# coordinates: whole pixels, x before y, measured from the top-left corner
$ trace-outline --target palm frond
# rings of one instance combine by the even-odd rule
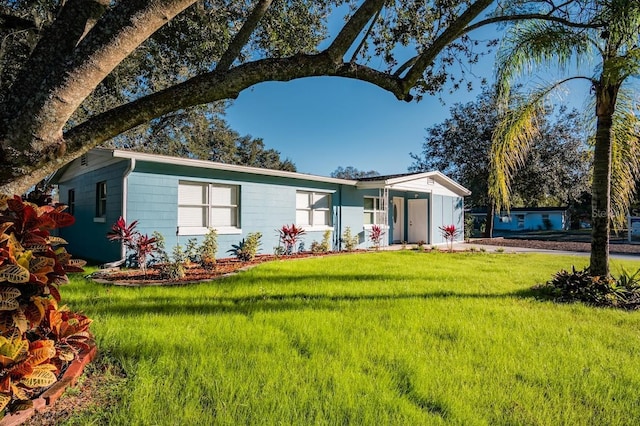
[[[630,203],[636,192],[636,184],[640,179],[640,118],[638,114],[637,105],[633,104],[638,100],[621,91],[618,99],[616,111],[613,118],[612,129],[612,169],[611,192],[611,210],[614,228],[617,229],[624,226],[626,216]]]
[[[497,73],[496,78],[499,94],[498,98],[503,101],[509,98],[510,87],[519,76],[538,67],[553,68],[563,70],[568,70],[572,59],[577,60],[591,49],[592,43],[586,31],[580,31],[550,22],[540,21],[529,21],[520,24],[514,25],[506,35],[496,55],[496,65]]]
[[[544,110],[544,99],[549,92],[545,90],[535,94],[528,99],[515,101],[513,106],[504,113],[494,131],[491,152],[489,184],[489,194],[496,204],[496,210],[499,211],[504,208],[509,209],[511,196],[510,191],[512,179],[519,168],[523,165],[531,143],[539,133],[538,122],[538,117]]]

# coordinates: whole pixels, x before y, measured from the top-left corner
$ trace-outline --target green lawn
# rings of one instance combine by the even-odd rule
[[[119,402],[75,414],[71,423],[175,425],[248,424],[389,424],[404,425],[455,424],[476,425],[638,424],[640,418],[640,314],[574,305],[560,305],[534,299],[530,285],[548,280],[554,271],[574,265],[584,267],[587,257],[474,253],[452,254],[402,251],[338,256],[269,263],[225,280],[185,287],[143,288],[104,287],[77,277],[63,289],[63,300],[75,309],[84,311],[95,320],[92,328],[104,359],[122,364],[127,376],[117,390]],[[626,270],[640,269],[640,262],[625,262]],[[622,263],[613,262],[614,272]]]

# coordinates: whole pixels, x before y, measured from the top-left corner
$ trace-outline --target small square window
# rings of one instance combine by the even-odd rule
[[[67,211],[69,214],[74,215],[75,211],[75,189],[69,189],[68,191],[67,204]]]
[[[106,217],[107,199],[107,188],[106,181],[96,183],[96,201],[95,218],[102,218]]]

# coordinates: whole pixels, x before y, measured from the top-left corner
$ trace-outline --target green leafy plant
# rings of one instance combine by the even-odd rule
[[[160,271],[163,277],[170,279],[177,280],[184,278],[186,274],[185,264],[187,259],[186,255],[182,247],[178,244],[173,247],[172,255],[166,262],[162,263],[160,267]]]
[[[200,263],[199,247],[198,242],[196,238],[188,239],[184,250],[185,260],[189,262],[196,263]]]
[[[246,262],[250,261],[254,259],[258,252],[261,241],[262,234],[260,232],[248,233],[246,239],[242,239],[238,244],[232,246],[232,247],[228,252],[232,254],[237,258],[242,261]]]
[[[73,361],[81,350],[86,349],[93,340],[88,328],[91,321],[84,314],[70,312],[64,307],[59,309],[60,296],[58,285],[68,282],[67,272],[83,272],[84,261],[73,259],[62,246],[67,243],[61,238],[52,236],[50,232],[59,227],[68,226],[74,223],[74,217],[64,212],[65,206],[40,206],[22,201],[20,197],[0,196],[0,412],[8,406],[15,410],[29,407],[31,398],[44,387],[49,386],[57,381],[57,377],[69,362]]]
[[[349,252],[353,251],[357,247],[359,243],[359,239],[358,235],[353,235],[350,227],[347,226],[344,231],[342,237],[342,241],[345,250]]]
[[[300,240],[300,237],[306,234],[305,230],[301,227],[297,227],[294,223],[290,225],[284,225],[277,231],[279,235],[279,240],[284,246],[286,254],[291,254],[294,252],[296,245]]]
[[[474,228],[475,222],[474,216],[468,213],[465,213],[464,220],[464,236],[465,240],[469,241],[473,236],[474,232]]]
[[[217,232],[214,228],[209,228],[208,232],[205,236],[203,241],[199,248],[200,263],[207,269],[214,269],[216,262],[216,257],[218,248],[217,239]]]
[[[165,237],[159,232],[155,230],[152,234],[153,238],[155,238],[156,242],[156,248],[155,255],[153,259],[156,263],[164,264],[169,262],[170,260],[166,250]]]
[[[274,247],[274,256],[277,258],[279,258],[285,255],[285,248],[280,245]],[[313,248],[313,243],[312,245],[312,250]]]
[[[544,295],[558,302],[574,302],[579,301],[595,306],[614,307],[626,309],[638,309],[640,305],[640,269],[631,275],[624,269],[617,279],[613,277],[592,276],[588,267],[580,271],[572,267],[571,271],[562,270],[555,274],[551,280],[544,284],[533,287]]]
[[[331,230],[325,230],[323,234],[323,239],[320,243],[313,241],[311,245],[311,251],[314,253],[325,253],[330,251]]]

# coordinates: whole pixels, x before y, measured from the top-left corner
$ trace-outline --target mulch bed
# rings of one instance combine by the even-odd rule
[[[111,269],[99,270],[90,275],[90,278],[99,283],[126,286],[151,286],[174,285],[182,285],[218,279],[250,268],[265,262],[277,260],[290,260],[313,257],[340,254],[345,254],[345,252],[330,252],[320,253],[302,252],[284,256],[266,255],[259,255],[250,261],[241,261],[235,258],[228,258],[218,259],[214,267],[210,269],[206,269],[197,264],[186,265],[184,277],[179,279],[168,279],[162,275],[159,266],[148,267],[146,274],[139,269]]]

